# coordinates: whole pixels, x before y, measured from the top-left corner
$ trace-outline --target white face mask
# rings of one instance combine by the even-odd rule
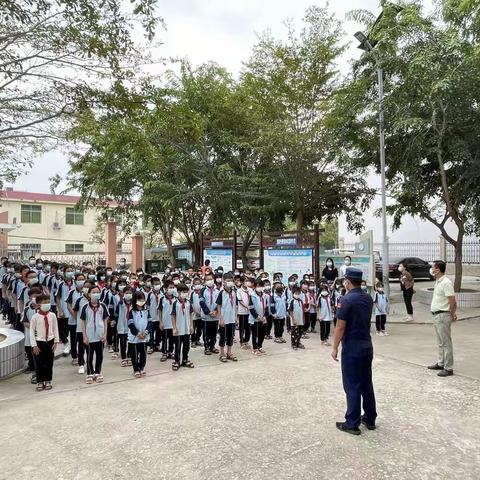
[[[329,267],[331,267],[333,265],[332,262],[328,262],[325,264]]]
[[[79,289],[83,289],[83,287],[85,283],[86,282],[82,280],[78,280],[76,283],[77,288]]]
[[[188,292],[182,292],[181,294],[181,298],[185,300],[188,299],[189,295]]]
[[[431,276],[435,276],[433,269],[434,268],[430,268],[429,272]]]
[[[133,297],[133,294],[129,293],[127,293],[124,295],[124,299],[127,301],[131,301]]]
[[[351,262],[351,261],[347,259],[345,260],[344,261],[345,266],[350,266]]]
[[[143,306],[144,306],[146,302],[143,300],[138,300],[136,303],[139,308],[143,308]]]
[[[215,282],[213,281],[215,280],[208,280],[205,282],[206,286],[211,287],[213,287]]]
[[[98,302],[100,299],[101,294],[99,293],[91,293],[91,298],[92,302]]]
[[[314,286],[309,286],[309,290],[313,292],[314,291],[316,290],[316,287]]]
[[[401,272],[405,271],[404,270],[404,266],[403,265],[399,265],[398,270]]]
[[[40,307],[41,311],[47,313],[45,312],[49,312],[51,308],[51,304],[49,303],[47,304],[41,304]]]
[[[176,290],[173,288],[169,288],[167,291],[167,293],[171,296],[173,296],[175,294]]]
[[[227,281],[225,284],[227,288],[233,288],[234,284],[235,283],[231,281]]]
[[[173,280],[174,285],[179,285],[181,283],[179,279],[174,279],[176,280]]]
[[[297,293],[296,292],[293,296],[297,301],[300,297],[301,296]]]
[[[193,287],[193,289],[196,291],[200,291],[202,287],[202,285],[196,284]]]
[[[326,291],[322,291],[321,294],[323,297],[327,297],[328,296],[328,292]]]
[[[155,285],[154,285],[153,289],[157,292],[159,292],[161,289],[161,285],[159,284]]]
[[[256,290],[257,293],[263,293],[264,289],[263,287],[257,287]]]
[[[367,286],[366,285],[362,285],[361,288],[363,291],[367,291]]]
[[[89,288],[87,287],[86,287],[82,288],[83,295],[84,293],[85,295],[89,293],[88,292]]]
[[[126,286],[124,285],[119,285],[118,287],[118,291],[121,292],[123,292],[124,291]]]
[[[290,287],[293,287],[295,284],[296,283],[291,281],[288,283]]]
[[[382,293],[384,292],[384,289],[382,288],[377,288],[377,292]]]
[[[39,281],[38,278],[34,277],[36,278],[31,278],[28,283],[29,283],[29,286],[32,286],[38,284]]]

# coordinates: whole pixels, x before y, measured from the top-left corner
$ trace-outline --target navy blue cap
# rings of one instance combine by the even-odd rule
[[[361,282],[363,277],[363,273],[360,269],[352,267],[350,267],[346,269],[345,278],[356,282]]]

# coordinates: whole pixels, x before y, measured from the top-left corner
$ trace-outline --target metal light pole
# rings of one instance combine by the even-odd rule
[[[382,213],[382,278],[387,296],[390,294],[389,277],[389,259],[387,227],[386,196],[385,152],[384,118],[383,105],[384,89],[383,72],[377,55],[372,44],[364,33],[358,31],[354,37],[360,41],[360,49],[367,51],[372,52],[375,58],[377,65],[378,98],[379,108],[379,132],[380,154],[381,191]]]

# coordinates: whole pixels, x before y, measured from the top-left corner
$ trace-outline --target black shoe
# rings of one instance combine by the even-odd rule
[[[376,425],[374,424],[368,423],[365,418],[362,417],[361,422],[368,430],[374,430],[376,429]]]
[[[452,376],[453,374],[453,370],[449,370],[443,369],[437,374],[439,377],[443,377]]]
[[[438,365],[438,363],[436,363],[436,364],[428,366],[427,368],[430,370],[442,370],[444,369],[443,366]]]
[[[361,433],[360,429],[358,427],[354,428],[348,428],[345,422],[336,422],[336,428],[343,432],[348,433],[354,435],[360,435]]]

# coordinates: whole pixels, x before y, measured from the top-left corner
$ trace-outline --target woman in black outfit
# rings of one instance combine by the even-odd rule
[[[329,284],[334,284],[336,280],[338,277],[338,271],[334,264],[334,260],[330,257],[326,259],[326,265],[322,272],[322,277],[326,279]]]

